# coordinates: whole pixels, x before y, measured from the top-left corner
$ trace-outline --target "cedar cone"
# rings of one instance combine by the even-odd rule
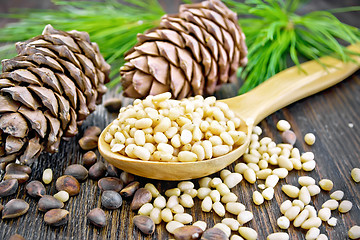
[[[200,3],[180,5],[179,14],[163,16],[159,26],[143,34],[139,34],[137,38],[138,42],[125,56],[126,63],[120,70],[124,95],[133,98],[143,98],[149,95],[154,95],[168,91],[172,93],[173,98],[179,99],[196,95],[212,95],[220,84],[237,81],[236,74],[238,67],[246,65],[247,61],[247,48],[245,42],[245,36],[238,24],[236,14],[228,8],[220,0],[209,0]]]
[[[103,95],[107,90],[104,84],[108,82],[110,67],[101,55],[97,44],[90,42],[89,35],[85,32],[72,31],[66,32],[55,30],[51,25],[47,25],[41,35],[24,42],[17,43],[16,48],[19,55],[14,58],[1,61],[3,72],[0,76],[0,163],[12,162],[18,157],[22,163],[30,165],[44,149],[51,153],[58,151],[59,144],[62,137],[71,137],[77,134],[78,128],[89,114],[95,110],[96,104],[101,103]]]

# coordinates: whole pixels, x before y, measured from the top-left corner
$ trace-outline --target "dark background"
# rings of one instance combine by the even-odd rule
[[[280,191],[280,185],[287,183],[296,185],[297,178],[301,175],[308,175],[313,177],[318,181],[323,178],[330,178],[334,183],[334,190],[342,189],[345,193],[344,199],[350,199],[354,204],[353,209],[348,214],[340,214],[335,210],[331,214],[338,219],[337,227],[330,227],[325,223],[319,228],[332,240],[340,240],[347,239],[347,232],[350,227],[356,224],[360,225],[360,185],[353,182],[350,176],[351,169],[360,166],[360,74],[359,71],[346,80],[327,90],[293,104],[271,115],[259,124],[263,129],[263,136],[268,136],[280,143],[281,138],[276,128],[277,120],[286,119],[292,124],[292,128],[299,137],[296,146],[302,151],[313,151],[318,165],[315,170],[309,173],[301,171],[292,171],[286,179],[281,181],[275,189],[275,196],[273,200],[267,201],[259,207],[252,204],[251,196],[253,191],[257,190],[257,186],[248,184],[244,180],[234,190],[240,201],[246,205],[248,209],[254,213],[254,220],[245,225],[257,230],[260,240],[266,239],[267,234],[281,230],[276,226],[276,220],[280,215],[279,204],[288,198]],[[30,204],[29,212],[24,216],[11,220],[0,220],[0,239],[7,240],[12,234],[19,233],[27,239],[167,239],[171,236],[166,232],[164,223],[160,224],[153,235],[146,237],[133,227],[132,218],[135,214],[129,210],[129,202],[125,201],[121,209],[112,211],[106,211],[108,218],[108,225],[102,229],[98,229],[88,224],[86,220],[86,215],[92,208],[100,207],[100,193],[96,181],[88,180],[82,184],[80,195],[71,198],[64,206],[70,213],[70,220],[66,226],[59,228],[47,227],[43,221],[43,213],[37,211],[36,201],[26,195],[22,186],[15,197],[23,199]],[[34,166],[30,180],[41,179],[42,170],[49,167],[54,169],[54,178],[61,176],[65,168],[70,164],[82,162],[81,157],[83,153],[79,148],[77,142],[86,126],[96,125],[103,128],[115,118],[116,114],[108,114],[101,105],[84,123],[79,134],[70,141],[61,143],[60,152],[52,155],[42,154]],[[0,0],[0,14],[9,12],[14,8],[55,8],[49,0]],[[332,8],[360,5],[360,0],[313,0],[299,11],[303,13],[313,10],[324,10]],[[203,220],[207,222],[209,227],[222,220],[213,213],[203,213],[200,209],[200,202],[196,200],[195,207],[188,211],[194,216],[194,221]],[[343,21],[354,26],[360,27],[360,16],[359,11],[336,15]],[[163,192],[167,189],[176,186],[177,182],[166,182],[137,178],[141,183],[152,182]],[[236,95],[236,88],[229,86],[225,86],[215,94],[222,98]],[[181,1],[171,1],[159,0],[168,12],[177,12],[178,6]],[[323,192],[318,196],[312,199],[312,203],[317,209],[321,208],[322,203],[329,199],[329,194]],[[310,147],[303,143],[302,137],[308,132],[313,132],[317,137],[315,145]],[[291,239],[305,239],[305,232],[291,226],[288,231]],[[112,89],[105,95],[104,99],[122,96]],[[47,188],[47,194],[57,193],[53,182]],[[15,196],[0,199],[3,205]],[[0,27],[11,20],[0,19]],[[130,99],[124,99],[123,106],[129,103]],[[233,170],[235,163],[227,168]]]

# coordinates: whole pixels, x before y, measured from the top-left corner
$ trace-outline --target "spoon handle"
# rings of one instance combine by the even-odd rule
[[[274,112],[296,101],[316,93],[336,84],[345,79],[355,72],[360,66],[360,55],[354,55],[353,58],[357,63],[353,62],[344,63],[343,61],[328,56],[320,58],[319,61],[329,67],[326,69],[315,60],[302,63],[301,67],[305,72],[300,71],[296,66],[289,68],[275,75],[249,92],[239,96],[223,100],[236,113],[244,119],[253,118],[255,125]],[[360,44],[347,46],[350,51],[360,53]]]

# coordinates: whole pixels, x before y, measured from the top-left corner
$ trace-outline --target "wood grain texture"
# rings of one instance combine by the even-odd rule
[[[345,192],[344,198],[352,201],[354,205],[352,210],[346,214],[340,214],[336,211],[331,212],[333,216],[339,219],[336,227],[330,227],[324,223],[320,228],[331,240],[340,240],[347,239],[347,232],[350,227],[356,224],[360,225],[360,184],[355,184],[351,179],[350,172],[352,168],[360,166],[360,73],[359,71],[346,80],[329,89],[295,103],[271,115],[259,124],[263,129],[263,136],[269,136],[277,142],[281,142],[281,137],[276,128],[277,120],[286,119],[292,124],[292,128],[298,137],[298,141],[295,145],[301,152],[310,151],[314,152],[317,163],[316,169],[309,173],[301,171],[292,171],[286,179],[280,181],[275,190],[275,198],[259,206],[255,206],[251,201],[252,192],[257,189],[257,185],[251,185],[243,181],[233,189],[240,201],[245,204],[248,209],[254,213],[254,219],[247,225],[257,230],[260,240],[266,239],[267,234],[280,230],[276,224],[276,220],[280,215],[279,204],[288,198],[281,192],[280,185],[288,183],[297,185],[297,178],[302,175],[310,175],[318,181],[323,178],[330,178],[334,183],[334,190],[340,189]],[[17,233],[29,240],[34,239],[167,239],[171,237],[166,231],[164,222],[157,227],[154,234],[146,237],[133,227],[132,217],[136,214],[129,209],[129,201],[125,201],[121,209],[110,211],[105,209],[108,219],[108,225],[102,229],[95,228],[86,221],[86,214],[93,208],[101,206],[100,199],[100,191],[97,186],[97,181],[88,180],[81,184],[81,191],[79,195],[71,198],[64,206],[70,213],[70,221],[64,227],[55,228],[45,225],[43,218],[44,213],[37,211],[37,201],[27,195],[23,184],[16,195],[0,199],[0,203],[4,205],[11,199],[15,197],[26,200],[30,205],[29,212],[25,215],[12,220],[0,220],[0,239],[6,240],[12,235]],[[42,171],[46,168],[53,168],[55,178],[62,175],[66,167],[70,164],[82,162],[82,152],[77,143],[86,127],[94,125],[104,128],[117,115],[107,113],[103,106],[98,106],[96,110],[84,123],[78,136],[67,142],[62,142],[58,154],[42,154],[34,165],[30,180],[41,179]],[[186,210],[197,220],[205,220],[210,227],[222,220],[213,213],[203,213],[200,208],[200,202],[196,199],[194,208]],[[138,178],[143,185],[148,182],[154,183],[162,193],[167,189],[176,186],[177,182],[158,181]],[[236,95],[235,86],[226,85],[215,94],[219,98],[228,98]],[[318,210],[322,203],[329,199],[329,194],[322,191],[319,196],[312,198],[312,202]],[[305,232],[297,228],[291,227],[288,231],[291,239],[305,239]],[[301,138],[308,132],[313,132],[316,136],[316,143],[312,146],[307,146]],[[53,181],[50,185],[46,186],[47,194],[56,194],[55,184]],[[105,99],[119,95],[115,89],[106,94]],[[130,104],[131,99],[124,99],[124,105]],[[241,159],[228,167],[232,171],[235,164],[241,161]],[[163,4],[171,4],[171,1],[163,1]],[[236,217],[227,213],[228,217]]]

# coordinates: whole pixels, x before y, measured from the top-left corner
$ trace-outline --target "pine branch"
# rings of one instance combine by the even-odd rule
[[[326,11],[314,11],[302,16],[295,14],[296,10],[300,7],[301,0],[295,0],[291,1],[279,0],[264,1],[260,0],[249,0],[244,3],[236,2],[232,0],[224,0],[224,2],[240,15],[239,22],[247,38],[249,64],[241,72],[241,77],[246,80],[238,92],[240,94],[248,91],[272,76],[288,67],[286,63],[288,58],[300,67],[300,59],[303,58],[311,60],[330,54],[345,61],[351,60],[350,54],[345,47],[340,44],[339,40],[352,44],[360,41],[360,31],[356,28],[340,22],[331,12],[338,12],[359,11],[360,7],[351,7]],[[241,18],[241,14],[251,16],[248,18]]]

